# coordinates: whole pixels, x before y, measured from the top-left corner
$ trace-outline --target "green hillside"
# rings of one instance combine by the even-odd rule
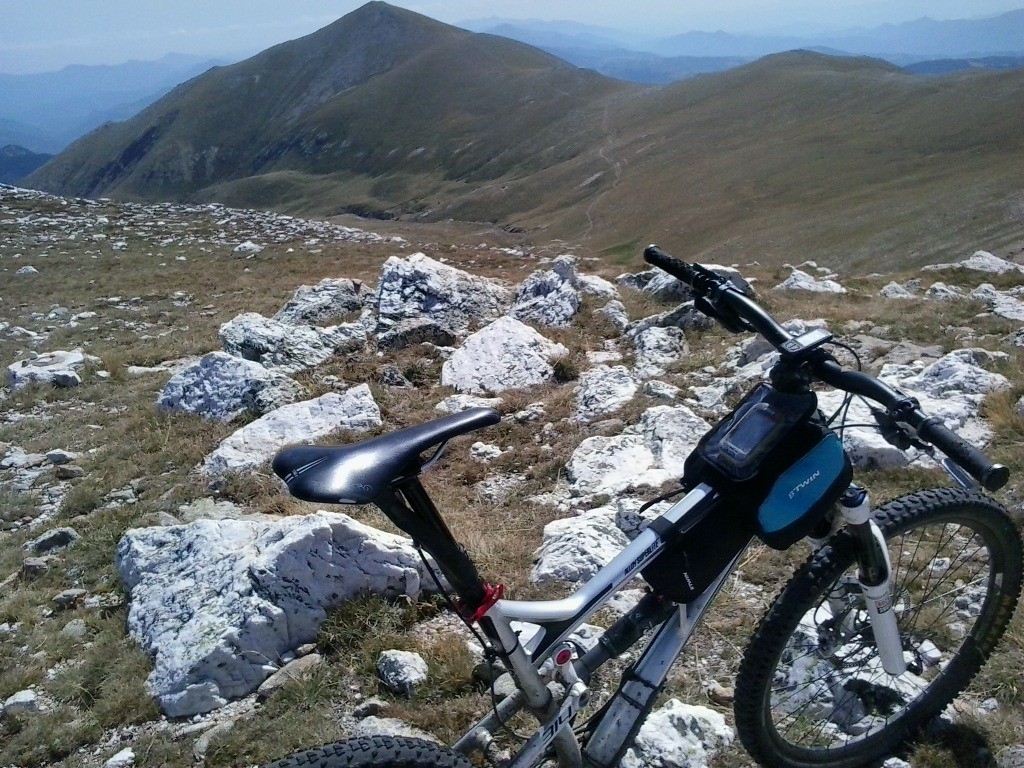
[[[196,77],[127,123],[108,126],[81,140],[26,181],[31,186],[66,194],[148,200],[201,200],[315,215],[349,214],[420,221],[464,220],[494,223],[538,240],[555,238],[582,243],[612,259],[654,239],[684,255],[726,261],[819,259],[826,264],[870,269],[882,257],[910,266],[983,248],[1011,255],[1023,248],[1019,179],[1024,171],[1024,72],[966,73],[922,80],[882,61],[796,52],[771,56],[737,69],[656,88],[610,80],[508,39],[466,32],[375,1],[308,37],[274,47],[249,60]]]

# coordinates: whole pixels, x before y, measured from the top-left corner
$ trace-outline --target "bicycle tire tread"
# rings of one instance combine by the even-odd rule
[[[435,743],[418,738],[381,735],[355,738],[328,744],[286,757],[268,765],[263,768],[368,768],[372,766],[378,768],[471,768],[471,763],[465,757]]]

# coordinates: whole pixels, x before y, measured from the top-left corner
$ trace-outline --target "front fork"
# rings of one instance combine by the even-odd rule
[[[841,513],[845,522],[857,540],[858,580],[882,666],[886,673],[896,676],[904,674],[907,669],[891,592],[891,579],[892,569],[888,551],[882,531],[872,517],[868,495],[865,490],[852,484],[844,494],[840,502]],[[838,617],[836,611],[841,606],[832,604],[833,616]],[[838,603],[830,597],[830,603]]]

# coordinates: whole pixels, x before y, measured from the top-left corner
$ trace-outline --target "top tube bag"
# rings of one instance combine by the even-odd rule
[[[764,543],[775,549],[785,549],[810,533],[839,499],[852,480],[852,466],[839,438],[824,422],[813,391],[791,393],[779,391],[768,383],[761,383],[750,392],[733,411],[704,436],[685,463],[684,483],[689,488],[703,481],[717,490],[728,504],[739,510],[751,510],[755,532]]]

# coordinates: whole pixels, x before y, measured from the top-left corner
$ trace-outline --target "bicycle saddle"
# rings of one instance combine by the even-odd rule
[[[395,481],[420,471],[419,454],[435,445],[479,428],[497,423],[501,415],[493,408],[474,408],[346,446],[320,446],[308,445],[285,448],[275,456],[272,469],[286,484],[291,495],[306,501],[337,504],[369,504],[387,487]]]

